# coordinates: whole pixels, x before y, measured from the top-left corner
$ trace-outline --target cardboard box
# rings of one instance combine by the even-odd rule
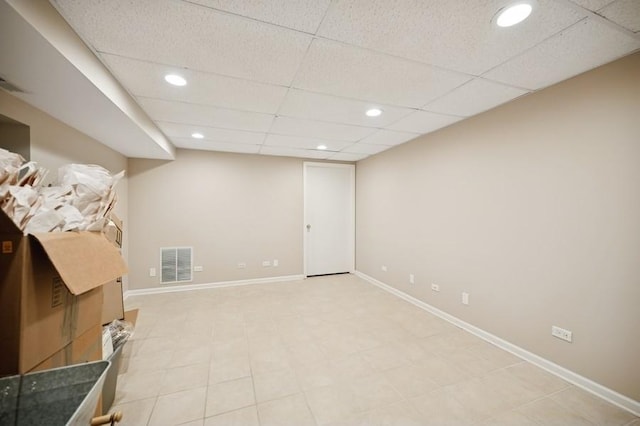
[[[99,325],[95,325],[78,337],[72,342],[33,368],[30,372],[43,370],[71,365],[81,363],[102,360],[102,327]]]
[[[123,227],[123,223],[116,215],[112,213],[110,217],[109,223],[104,231],[105,237],[117,247],[122,249]]]
[[[4,212],[0,210],[0,338],[3,347],[0,353],[0,376],[26,373],[64,348],[93,327],[101,325],[101,312],[103,300],[102,285],[126,273],[127,269],[118,250],[101,233],[87,232],[66,232],[42,233],[25,236]]]
[[[110,323],[116,319],[120,320],[124,319],[124,305],[123,300],[122,279],[120,277],[103,285],[103,300],[101,324],[105,325]]]
[[[103,286],[104,300],[102,310],[102,324],[106,325],[117,319],[121,321],[124,317],[123,291],[122,284],[122,278],[120,277]],[[107,239],[118,248],[122,248],[123,225],[122,221],[113,213],[111,219],[104,233]]]

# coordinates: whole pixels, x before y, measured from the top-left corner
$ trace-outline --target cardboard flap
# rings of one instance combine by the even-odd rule
[[[71,293],[78,295],[100,286],[127,273],[127,268],[118,250],[100,233],[83,231],[84,232],[57,232],[32,234],[31,237],[39,242]]]

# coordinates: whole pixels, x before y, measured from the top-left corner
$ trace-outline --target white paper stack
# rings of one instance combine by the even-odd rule
[[[25,234],[41,232],[64,231],[102,231],[109,221],[110,213],[116,202],[115,184],[123,177],[124,171],[113,176],[105,169],[96,165],[73,164],[61,167],[58,174],[59,184],[55,186],[42,186],[46,171],[33,162],[25,163],[23,158],[17,154],[0,149],[0,205],[5,212]]]

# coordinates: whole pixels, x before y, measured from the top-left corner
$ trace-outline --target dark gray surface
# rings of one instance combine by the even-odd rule
[[[18,376],[0,379],[0,392],[2,392],[0,400],[0,426],[39,426],[43,425],[52,426],[72,424],[78,424],[72,418],[82,418],[79,424],[88,424],[93,415],[106,370],[110,364],[106,361],[82,364]],[[95,401],[86,401],[92,397]],[[100,389],[95,389],[97,384]]]

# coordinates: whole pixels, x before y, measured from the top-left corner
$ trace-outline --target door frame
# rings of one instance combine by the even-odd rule
[[[308,277],[307,270],[308,233],[305,226],[308,224],[307,189],[307,178],[308,168],[313,167],[336,168],[349,169],[350,182],[349,187],[350,195],[348,241],[349,246],[348,250],[350,254],[349,265],[349,273],[355,273],[355,164],[312,162],[305,161],[303,164],[303,225],[302,229],[303,235],[303,268],[304,278]]]

